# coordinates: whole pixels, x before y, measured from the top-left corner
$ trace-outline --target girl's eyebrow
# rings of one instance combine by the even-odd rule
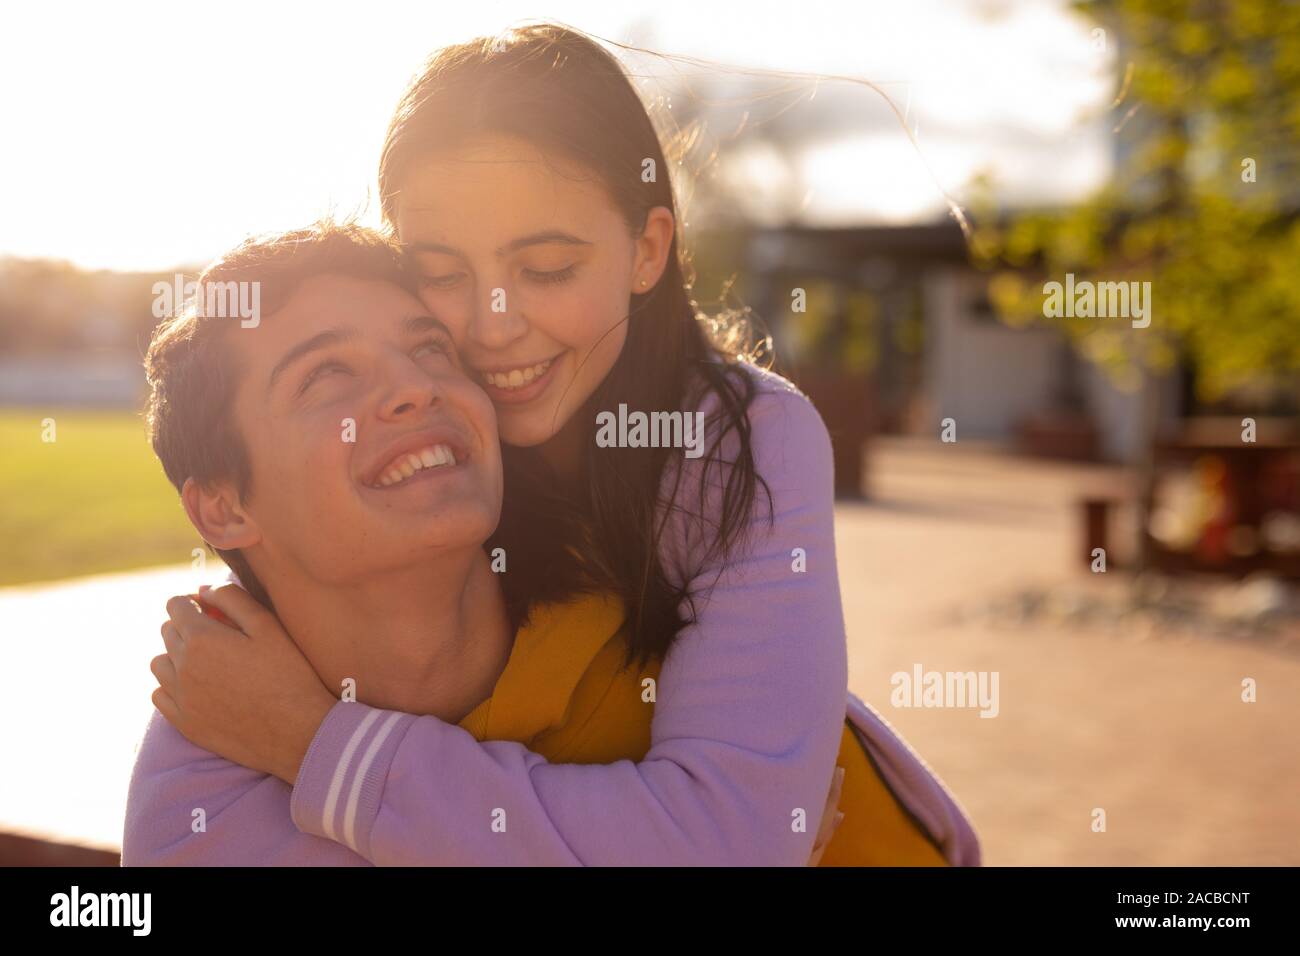
[[[569,233],[557,230],[548,230],[525,236],[514,240],[497,250],[498,257],[514,252],[529,246],[542,244],[555,243],[570,245],[592,245],[589,241],[583,240]]]
[[[530,246],[551,243],[580,246],[590,246],[591,242],[560,230],[546,230],[515,239],[496,250],[496,256],[502,257]],[[419,241],[407,244],[407,249],[412,253],[432,252],[466,258],[465,252],[452,246],[439,243]]]

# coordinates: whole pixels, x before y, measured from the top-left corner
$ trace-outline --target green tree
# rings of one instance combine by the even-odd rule
[[[1111,183],[1091,200],[1063,211],[1031,214],[977,225],[972,242],[978,262],[993,270],[989,294],[1005,320],[1020,323],[1043,315],[1043,281],[1072,272],[1078,279],[1151,281],[1151,325],[1137,330],[1124,323],[1063,320],[1083,352],[1143,387],[1148,450],[1157,418],[1154,375],[1181,357],[1193,366],[1200,398],[1213,399],[1242,384],[1271,376],[1284,381],[1300,370],[1300,146],[1300,4],[1286,0],[1099,0],[1073,4],[1100,27],[1117,56],[1114,120],[1117,163]],[[1152,464],[1147,454],[1139,503],[1143,528],[1150,507]]]

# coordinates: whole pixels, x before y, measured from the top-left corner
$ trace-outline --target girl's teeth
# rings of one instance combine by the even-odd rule
[[[420,458],[421,462],[424,467],[430,467],[440,463],[439,458],[432,449],[425,449],[420,454]]]
[[[503,389],[515,389],[525,386],[545,374],[553,360],[549,360],[527,368],[512,370],[508,372],[484,372],[484,380],[493,387]]]

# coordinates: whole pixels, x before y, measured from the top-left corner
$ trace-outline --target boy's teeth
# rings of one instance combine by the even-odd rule
[[[510,390],[519,388],[531,383],[546,372],[553,360],[549,360],[530,367],[510,370],[509,372],[483,372],[485,382],[493,387]]]
[[[376,481],[379,486],[387,487],[411,477],[419,470],[457,464],[454,454],[448,446],[439,444],[401,456],[389,465]]]

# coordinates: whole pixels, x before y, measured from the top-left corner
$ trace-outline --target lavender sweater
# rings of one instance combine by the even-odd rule
[[[276,778],[244,768],[192,745],[155,712],[140,748],[130,786],[122,864],[368,865],[804,865],[810,855],[839,746],[849,703],[845,638],[833,536],[832,454],[825,426],[807,399],[774,373],[752,371],[759,392],[750,410],[753,453],[773,498],[775,523],[769,528],[765,507],[757,510],[744,560],[706,571],[716,584],[665,660],[658,684],[650,749],[642,760],[601,765],[551,764],[518,742],[476,740],[466,730],[435,719],[340,702],[323,720],[292,788]],[[681,513],[671,516],[663,548],[668,566],[681,567],[683,555],[701,554],[702,525],[689,516],[704,458],[685,460]],[[711,470],[708,507],[717,513],[719,474]],[[807,808],[807,830],[791,828],[793,808]],[[708,414],[715,406],[711,395],[700,409]],[[930,800],[942,816],[944,800]],[[800,550],[807,570],[796,570]]]

